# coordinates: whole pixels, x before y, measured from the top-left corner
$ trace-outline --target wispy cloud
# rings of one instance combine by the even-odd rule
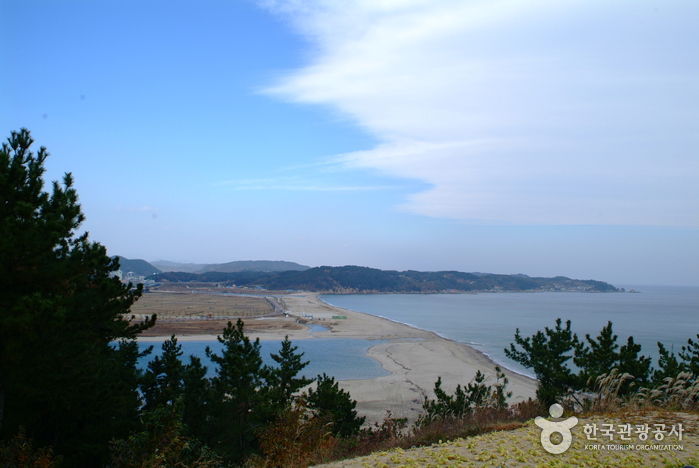
[[[427,0],[386,1],[263,1],[263,5],[288,19],[313,45],[309,66],[290,73],[266,92],[294,102],[331,105],[356,122],[383,143],[374,148],[333,158],[333,162],[352,168],[371,169],[390,176],[421,180],[432,188],[410,195],[401,208],[420,215],[486,222],[528,224],[617,224],[699,226],[698,139],[699,69],[696,58],[699,33],[690,18],[699,13],[698,4],[670,1],[655,6],[636,2],[483,0],[479,1]],[[299,186],[311,190],[325,190],[324,186]]]

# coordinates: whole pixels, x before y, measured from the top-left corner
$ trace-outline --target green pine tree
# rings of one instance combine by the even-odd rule
[[[629,374],[635,378],[626,382],[619,391],[620,395],[627,394],[633,387],[647,382],[650,375],[650,358],[639,356],[641,345],[634,343],[633,337],[629,337],[626,345],[618,346],[617,341],[617,335],[613,334],[612,323],[610,320],[596,339],[591,338],[589,334],[585,336],[589,345],[579,342],[576,346],[574,362],[580,369],[578,376],[578,389],[594,390],[597,377],[609,373],[615,368],[622,374]]]
[[[692,373],[694,380],[699,377],[699,334],[697,334],[697,342],[690,338],[687,341],[687,346],[682,346],[679,356],[682,361],[681,366],[681,371]]]
[[[269,405],[264,396],[266,392],[266,380],[269,370],[264,364],[261,356],[259,338],[253,342],[244,334],[244,322],[240,318],[234,327],[230,321],[218,340],[223,346],[222,355],[214,354],[208,346],[205,353],[217,366],[217,375],[213,378],[209,412],[210,418],[201,440],[232,462],[240,462],[247,456],[257,451],[258,447],[256,432],[274,417],[269,412]]]
[[[626,383],[619,393],[626,394],[633,388],[638,388],[648,383],[652,373],[651,366],[651,358],[639,354],[642,348],[640,344],[635,343],[633,337],[629,336],[626,344],[621,346],[619,350],[619,361],[617,367],[621,373],[627,373],[633,376],[634,380]]]
[[[544,332],[539,331],[530,337],[523,338],[520,334],[519,329],[516,329],[515,342],[510,344],[510,348],[504,350],[507,357],[533,370],[538,380],[537,397],[543,404],[547,406],[554,403],[571,388],[575,388],[577,379],[576,375],[572,372],[567,363],[573,356],[573,352],[578,343],[577,335],[573,334],[571,330],[571,323],[568,319],[565,329],[561,327],[561,319],[558,318],[554,329],[546,327]],[[519,346],[521,350],[516,348],[515,344]]]
[[[426,425],[436,420],[453,418],[460,419],[478,409],[507,409],[507,400],[513,393],[505,391],[508,381],[500,367],[496,366],[496,382],[490,386],[485,384],[486,377],[479,369],[473,380],[464,387],[457,385],[455,393],[450,395],[442,389],[442,380],[439,376],[434,386],[435,400],[427,399],[423,404],[423,413],[417,421],[417,426]]]
[[[269,381],[273,403],[278,407],[278,411],[282,411],[288,407],[292,401],[292,395],[315,380],[304,377],[297,377],[298,373],[304,369],[309,363],[309,361],[302,362],[304,353],[296,354],[298,346],[293,346],[287,335],[281,344],[281,348],[279,354],[271,354],[272,359],[279,365],[270,370]]]
[[[35,155],[30,149],[33,141],[29,132],[23,129],[13,133],[0,150],[0,438],[7,439],[24,426],[28,437],[43,445],[49,444],[73,466],[97,466],[105,460],[108,440],[128,433],[137,419],[139,400],[135,383],[139,377],[134,364],[138,353],[130,343],[140,332],[153,324],[155,317],[142,323],[134,323],[127,317],[131,305],[141,295],[142,287],[123,284],[111,274],[118,269],[118,261],[110,258],[102,245],[89,241],[87,233],[78,235],[76,231],[84,219],[71,175],[66,173],[62,183],[54,182],[50,193],[43,190],[44,163],[49,154],[43,146]],[[125,339],[119,347],[111,343]]]
[[[141,388],[145,401],[145,410],[152,410],[159,406],[170,405],[174,404],[175,400],[184,393],[184,378],[185,368],[180,359],[182,348],[177,342],[177,338],[173,335],[162,343],[162,356],[156,356],[148,363],[147,368],[142,380]]]
[[[206,376],[207,372],[207,368],[201,364],[201,358],[190,355],[190,363],[185,365],[183,377],[183,385],[184,389],[183,396],[183,420],[193,435],[199,437],[207,434],[207,430],[211,416],[211,406],[210,402],[212,399],[211,381]]]
[[[310,388],[308,394],[306,401],[309,409],[313,410],[317,417],[321,418],[327,418],[333,425],[333,433],[341,437],[349,437],[358,433],[366,417],[357,417],[357,413],[355,409],[357,402],[351,398],[349,393],[339,388],[339,385],[334,378],[324,373],[318,376],[316,380],[317,384],[316,389]]]
[[[596,378],[603,374],[606,374],[619,365],[619,357],[617,340],[617,336],[613,332],[612,322],[610,320],[595,340],[588,334],[586,334],[587,345],[583,342],[577,343],[573,362],[581,369],[578,375],[578,384],[580,388],[594,388]]]
[[[658,369],[655,369],[652,374],[652,381],[655,386],[657,386],[661,384],[665,378],[676,378],[681,371],[681,367],[676,355],[672,350],[667,350],[663,343],[657,342],[659,356],[658,363]]]

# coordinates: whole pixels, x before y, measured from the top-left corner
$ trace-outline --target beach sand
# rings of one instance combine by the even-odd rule
[[[278,301],[291,316],[245,320],[246,335],[253,339],[282,341],[287,334],[290,340],[321,338],[347,338],[377,340],[382,341],[369,348],[368,356],[380,362],[391,375],[370,379],[340,381],[340,387],[349,392],[356,401],[358,414],[366,417],[366,423],[381,422],[389,410],[394,418],[407,418],[411,423],[420,415],[425,398],[434,398],[433,388],[437,378],[441,376],[444,390],[452,394],[458,384],[464,386],[474,378],[478,369],[487,376],[487,384],[494,381],[496,364],[485,355],[469,346],[440,337],[434,333],[371,315],[334,307],[320,300],[316,293],[301,293],[277,297]],[[162,324],[148,334],[161,336],[140,336],[139,341],[156,340],[175,332],[180,340],[198,340],[213,339],[225,325],[226,321],[220,323],[194,322],[186,329],[182,329],[182,323]],[[509,381],[507,390],[512,392],[511,404],[535,396],[536,381],[528,377],[503,369]],[[323,325],[330,330],[310,333],[305,325],[297,323],[298,317],[310,324]]]

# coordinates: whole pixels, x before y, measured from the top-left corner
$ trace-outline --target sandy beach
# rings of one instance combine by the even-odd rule
[[[496,364],[485,355],[466,345],[449,340],[430,332],[378,317],[335,307],[324,302],[314,293],[300,293],[276,298],[290,316],[253,319],[245,319],[246,333],[253,339],[282,341],[287,334],[291,340],[322,338],[381,340],[369,349],[367,355],[378,361],[391,375],[370,379],[341,381],[340,386],[349,392],[357,402],[357,412],[367,418],[367,423],[381,422],[389,409],[393,417],[406,418],[412,422],[420,415],[425,398],[434,398],[433,387],[438,377],[442,376],[443,388],[452,393],[458,384],[465,385],[473,379],[478,369],[486,375],[489,382],[494,381]],[[173,324],[169,330],[166,323],[159,326],[138,341],[161,340],[172,333],[177,334],[179,340],[198,340],[213,339],[225,325],[226,321],[220,323],[204,322],[187,323],[189,328],[182,328],[183,323]],[[531,378],[503,369],[509,381],[508,390],[512,392],[511,404],[535,396],[536,382]],[[307,326],[297,322],[298,317],[310,324],[322,325],[330,330],[309,334]]]

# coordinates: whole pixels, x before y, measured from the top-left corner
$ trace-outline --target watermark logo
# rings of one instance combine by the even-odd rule
[[[541,417],[535,417],[535,424],[542,429],[541,438],[541,443],[544,449],[550,453],[555,454],[560,454],[569,449],[572,443],[572,436],[571,429],[578,423],[578,419],[574,416],[562,421],[549,421]],[[557,404],[552,404],[549,409],[549,413],[552,418],[560,418],[563,413],[563,409],[561,405]],[[556,444],[551,441],[551,436],[556,433],[560,434],[562,438],[561,442]]]

